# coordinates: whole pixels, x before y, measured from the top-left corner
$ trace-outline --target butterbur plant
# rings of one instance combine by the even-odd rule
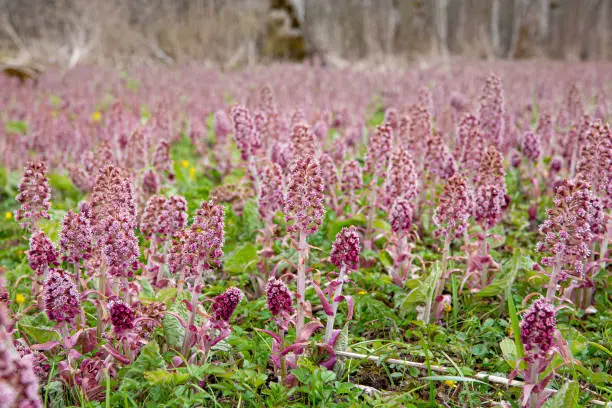
[[[27,255],[30,266],[39,276],[45,276],[49,268],[59,265],[59,254],[54,244],[43,231],[38,230],[31,234]]]
[[[330,261],[339,269],[338,274],[335,278],[331,279],[325,291],[322,291],[315,282],[314,285],[327,317],[327,323],[325,335],[325,342],[331,345],[335,342],[333,338],[334,332],[334,324],[339,305],[341,301],[345,300],[350,308],[347,317],[347,322],[352,318],[354,303],[352,297],[342,294],[343,286],[349,282],[348,278],[351,272],[358,269],[359,264],[360,244],[359,237],[354,226],[347,228],[345,227],[336,235],[336,239],[333,244],[330,256]]]
[[[297,269],[297,298],[298,302],[296,328],[296,337],[300,337],[304,325],[305,313],[306,265],[308,254],[307,236],[317,231],[322,222],[325,211],[323,204],[323,193],[324,189],[320,171],[319,163],[311,157],[297,159],[290,175],[284,202],[284,211],[287,224],[287,231],[298,239],[297,247],[299,255]]]
[[[395,200],[389,214],[389,222],[391,226],[391,233],[388,245],[388,250],[393,260],[393,266],[388,268],[391,279],[393,283],[401,287],[408,276],[409,276],[412,262],[410,245],[408,241],[412,225],[413,209],[412,203],[405,198],[401,197]]]
[[[525,379],[521,401],[522,407],[537,408],[542,406],[551,393],[545,386],[552,380],[555,371],[546,372],[556,351],[559,351],[560,336],[556,329],[556,316],[557,312],[553,305],[546,299],[537,299],[524,315],[520,324],[520,339],[525,351],[524,357],[517,363],[517,367],[510,375],[511,379],[520,373]]]

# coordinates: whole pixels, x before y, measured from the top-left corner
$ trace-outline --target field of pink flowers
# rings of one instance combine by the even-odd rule
[[[391,73],[336,70],[314,65],[276,65],[226,73],[200,67],[112,69],[79,67],[67,72],[47,72],[34,83],[0,78],[0,407],[300,407],[603,407],[612,397],[612,294],[608,244],[612,235],[612,65],[535,62],[465,63],[451,66]]]

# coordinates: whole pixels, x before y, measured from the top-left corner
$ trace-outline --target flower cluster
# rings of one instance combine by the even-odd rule
[[[324,184],[324,188],[329,192],[335,192],[338,181],[338,175],[336,166],[333,161],[330,155],[326,153],[322,153],[319,158],[319,160],[321,171],[321,176],[323,180]]]
[[[457,146],[456,157],[457,157],[462,169],[472,176],[476,173],[480,164],[484,148],[484,142],[482,134],[480,131],[479,122],[475,115],[466,113],[462,118],[457,129]]]
[[[117,277],[130,277],[138,268],[138,260],[140,252],[138,241],[133,228],[133,218],[126,213],[120,211],[111,216],[107,216],[100,222],[98,226],[101,231],[98,241],[103,257],[105,263],[108,268],[108,273]]]
[[[215,204],[212,200],[207,202],[203,202],[200,209],[196,212],[192,226],[190,239],[193,246],[195,246],[199,261],[198,264],[202,266],[205,270],[210,269],[214,266],[219,266],[223,256],[224,232],[224,221],[225,215],[223,206]]]
[[[578,171],[577,176],[582,179],[588,181],[603,200],[606,208],[612,208],[612,187],[609,186],[612,182],[612,132],[608,123],[604,124],[598,120],[593,123],[588,129],[578,165]]]
[[[27,254],[30,266],[38,275],[42,275],[46,272],[48,268],[59,265],[59,255],[57,250],[52,242],[46,234],[43,231],[39,230],[33,233],[30,238],[29,247]]]
[[[165,239],[172,236],[186,225],[187,221],[187,204],[185,198],[177,195],[166,198],[160,195],[156,195],[151,197],[148,201],[141,219],[141,223],[140,228],[146,238],[150,238],[156,234]]]
[[[487,138],[488,142],[500,147],[501,146],[504,121],[504,103],[503,90],[500,78],[494,74],[490,74],[487,79],[481,95],[479,110],[479,118],[483,135]]]
[[[308,125],[303,121],[300,118],[297,123],[293,125],[290,139],[291,141],[291,155],[294,161],[301,157],[314,157],[316,149],[316,141],[313,134],[309,129]]]
[[[410,230],[412,225],[413,207],[411,203],[407,199],[400,197],[395,200],[389,213],[389,221],[391,226],[391,230],[396,234],[400,236],[406,235]]]
[[[135,228],[136,212],[131,183],[118,168],[111,164],[107,164],[100,171],[96,178],[94,186],[91,194],[92,212],[93,222],[92,226],[94,234],[97,235],[104,231],[100,224],[108,217],[112,217],[118,213],[125,213],[125,217],[129,218],[130,228]]]
[[[259,212],[262,218],[266,219],[273,216],[275,213],[283,208],[283,196],[284,186],[282,169],[277,163],[269,163],[261,169],[260,180],[261,181],[260,190],[258,196],[258,204]]]
[[[80,298],[76,286],[67,273],[59,269],[50,269],[43,285],[43,297],[45,306],[45,310],[49,319],[59,323],[66,322],[71,324],[80,311]]]
[[[467,221],[471,214],[473,206],[473,201],[471,192],[468,183],[460,174],[456,174],[448,180],[439,198],[439,204],[432,219],[438,228],[435,235],[452,236],[461,236],[467,227]]]
[[[305,157],[296,161],[291,172],[284,202],[284,210],[287,223],[287,232],[294,232],[301,231],[307,234],[313,233],[318,229],[321,224],[325,210],[323,204],[323,181],[321,176],[319,163],[313,157]]]
[[[420,146],[422,142],[427,140],[430,137],[432,129],[431,118],[431,113],[429,107],[425,104],[416,104],[411,107],[409,111],[410,121],[406,138],[404,141],[405,146],[407,147],[412,154],[418,154],[420,150]]]
[[[442,179],[448,179],[454,175],[456,171],[456,165],[453,157],[446,146],[445,146],[440,133],[433,131],[428,138],[426,142],[425,161],[428,171],[432,174]]]
[[[337,234],[331,250],[330,259],[332,264],[339,268],[345,267],[347,271],[356,270],[358,269],[359,263],[360,243],[357,231],[354,226],[350,226],[349,228],[345,227]]]
[[[544,237],[544,241],[538,243],[536,250],[549,253],[553,256],[543,258],[542,263],[546,266],[551,266],[556,263],[560,266],[562,273],[582,276],[584,268],[584,262],[591,255],[590,245],[594,238],[592,226],[596,228],[603,222],[601,208],[593,194],[588,183],[578,180],[565,180],[554,186],[554,207],[546,210],[548,218],[540,227],[540,232]]]
[[[241,290],[235,287],[231,287],[221,294],[215,297],[211,309],[211,313],[213,322],[229,322],[229,321],[237,306],[244,296]]]
[[[484,230],[488,230],[500,222],[507,207],[507,198],[505,193],[499,186],[493,185],[480,185],[476,190],[474,196],[474,219],[481,225]]]
[[[35,223],[41,219],[49,219],[48,211],[50,207],[50,192],[49,181],[47,175],[47,165],[43,162],[28,162],[19,186],[19,192],[15,200],[22,206],[15,213],[15,218],[23,228],[34,228]]]
[[[355,192],[363,187],[363,183],[362,170],[360,165],[358,161],[354,160],[351,160],[346,162],[342,168],[341,187],[342,192],[350,196],[352,196]]]
[[[89,218],[82,212],[76,213],[71,210],[65,216],[62,223],[62,228],[59,235],[59,245],[62,252],[63,260],[77,265],[81,260],[86,260],[90,257],[92,249],[92,233]]]
[[[476,185],[480,186],[483,185],[492,185],[497,186],[506,193],[505,179],[504,178],[505,172],[503,166],[503,159],[502,155],[496,147],[492,144],[488,146],[488,147],[481,161],[474,181]]]
[[[155,149],[153,157],[152,164],[157,173],[166,177],[170,181],[174,180],[174,175],[172,171],[172,161],[170,155],[170,145],[167,141],[162,139],[158,143]]]
[[[385,208],[389,209],[395,200],[399,198],[404,198],[410,200],[414,199],[417,195],[418,191],[418,180],[414,163],[406,149],[400,146],[393,152],[385,184],[384,204]]]
[[[376,128],[376,132],[371,137],[368,144],[368,148],[365,160],[365,171],[371,173],[377,177],[382,178],[386,172],[391,153],[392,137],[393,137],[391,125],[384,123]]]
[[[145,196],[156,195],[159,190],[159,178],[156,172],[149,168],[142,176],[142,190]]]
[[[556,315],[556,310],[546,299],[539,299],[533,303],[531,307],[524,316],[520,324],[520,337],[526,352],[528,360],[545,360],[550,357],[550,353],[553,349],[555,345]]]
[[[230,119],[225,110],[219,110],[215,111],[214,116],[214,121],[213,128],[215,135],[218,140],[222,141],[226,140],[228,136],[232,130],[232,124]]]
[[[532,131],[527,131],[523,136],[521,146],[522,152],[524,156],[528,159],[533,162],[537,162],[540,156],[541,151],[540,140],[540,136]]]
[[[20,357],[10,345],[10,337],[0,328],[0,365],[0,407],[10,407],[39,408],[43,407],[42,401],[38,393],[39,387],[39,382],[37,377],[34,372],[31,356]]]
[[[233,123],[235,139],[243,160],[248,160],[248,158],[256,154],[256,152],[261,146],[261,141],[259,133],[258,133],[252,116],[247,108],[243,106],[238,105],[233,107],[230,115]]]
[[[107,307],[109,312],[111,322],[114,329],[115,333],[120,334],[125,332],[134,328],[135,315],[133,310],[129,305],[122,301],[117,299],[111,299],[108,303]]]
[[[273,316],[283,316],[288,317],[294,312],[293,303],[293,298],[290,291],[283,282],[272,277],[267,283],[265,288],[268,308]]]

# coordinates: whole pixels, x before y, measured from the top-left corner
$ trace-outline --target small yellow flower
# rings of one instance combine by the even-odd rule
[[[24,251],[22,250],[18,250],[18,255],[23,255]]]
[[[25,301],[25,296],[23,294],[19,293],[18,293],[15,298],[15,302],[18,304],[23,304]]]
[[[6,212],[5,213],[5,219],[8,220],[12,219],[13,217],[13,216],[12,212],[8,211]]]
[[[445,380],[444,383],[447,386],[452,388],[456,388],[457,386],[455,381],[449,380]]]
[[[194,167],[191,167],[189,173],[189,177],[192,182],[195,178],[195,175],[196,171]]]
[[[357,293],[361,295],[365,295],[367,292],[363,290],[361,290]]]
[[[510,327],[508,327],[507,331],[509,336],[513,336],[513,329],[510,325]]]
[[[447,303],[446,304],[445,302],[443,307],[445,312],[447,312],[447,313],[451,311],[452,309],[452,308],[451,304]]]
[[[190,165],[189,161],[185,160],[181,160],[183,161],[181,162],[183,167],[186,168],[188,168]]]
[[[102,113],[99,111],[95,111],[92,115],[92,121],[94,122],[98,122],[100,121],[102,117]]]

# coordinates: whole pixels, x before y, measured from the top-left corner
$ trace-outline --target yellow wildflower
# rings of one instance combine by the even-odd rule
[[[447,303],[444,303],[444,311],[448,313],[449,312],[453,309],[452,308],[451,304]]]
[[[357,292],[359,293],[357,294],[364,295],[367,293],[367,292],[363,290],[361,290]]]
[[[195,178],[195,175],[196,171],[194,167],[191,167],[189,173],[189,177],[192,182]]]
[[[449,380],[445,380],[444,383],[447,386],[452,388],[456,388],[457,386],[455,381]]]
[[[186,168],[188,168],[190,165],[189,161],[185,160],[181,160],[183,161],[181,162],[183,167]]]
[[[18,293],[15,298],[15,302],[18,304],[23,304],[25,301],[25,296],[23,294],[19,293]]]
[[[92,121],[94,122],[98,122],[100,121],[102,117],[102,113],[99,111],[95,111],[92,115]]]
[[[12,212],[8,211],[6,212],[5,213],[5,219],[8,220],[12,219],[13,217],[13,216]]]
[[[22,250],[18,250],[18,255],[23,255],[24,251]]]

